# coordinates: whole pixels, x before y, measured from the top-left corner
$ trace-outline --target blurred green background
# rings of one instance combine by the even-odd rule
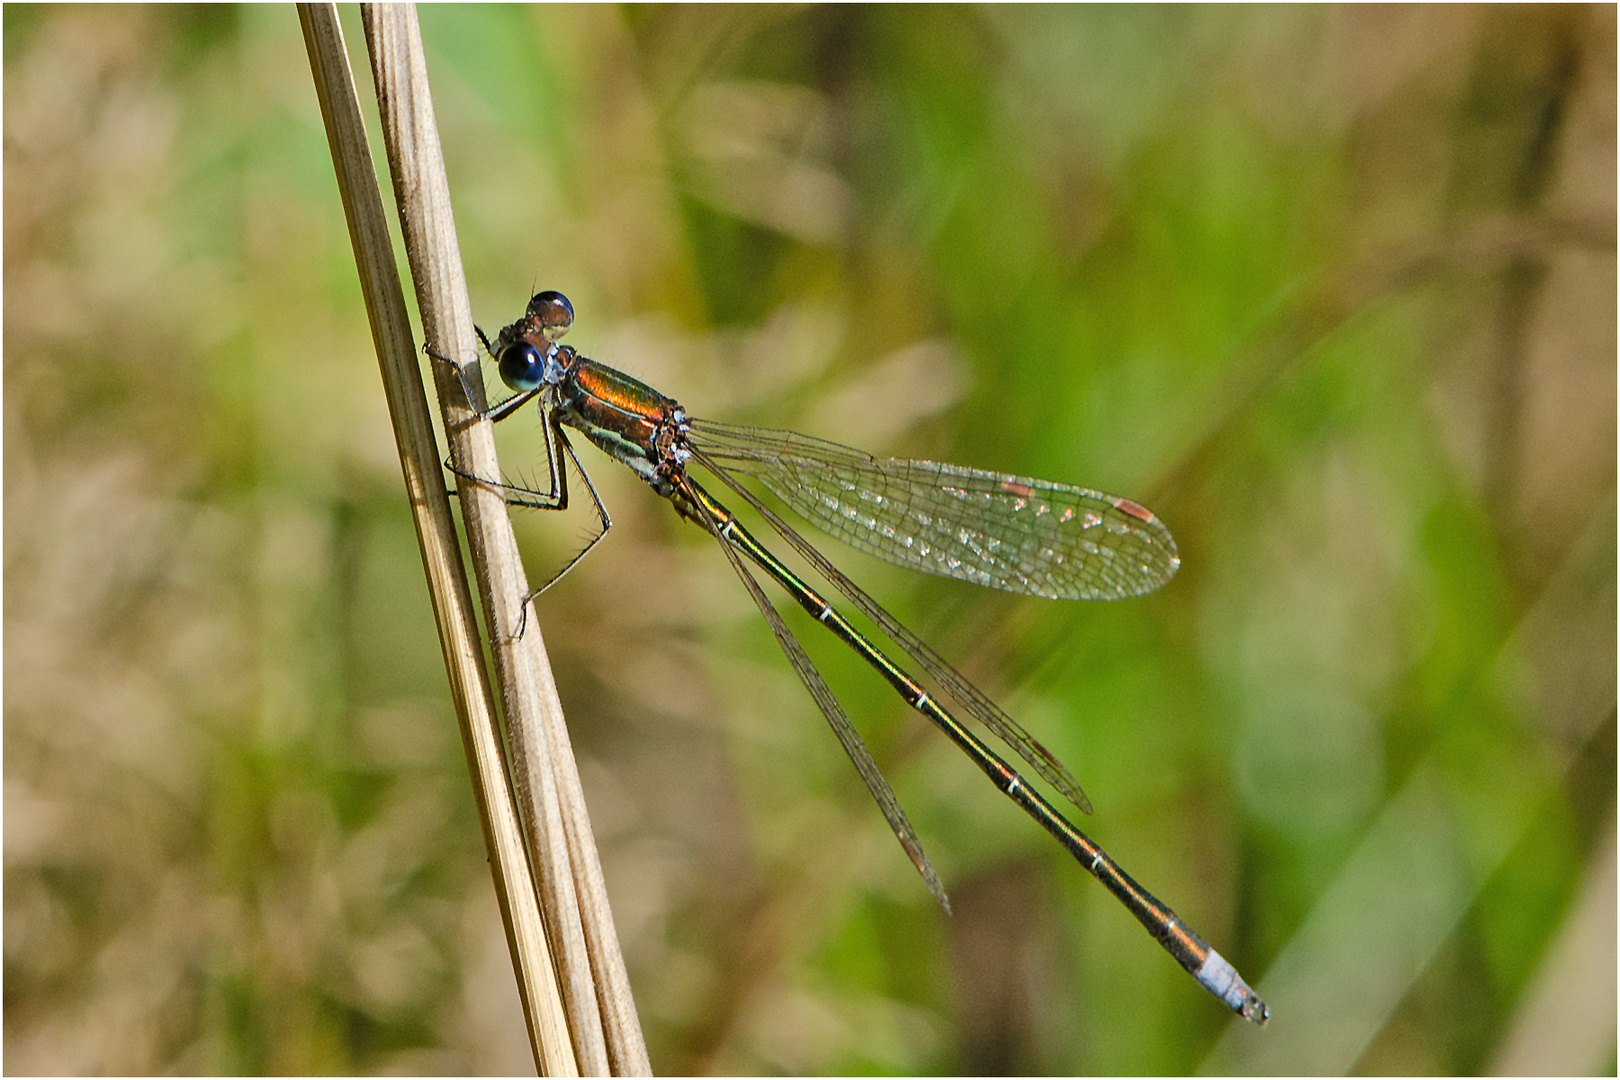
[[[892,781],[952,894],[955,916],[937,911],[714,545],[612,462],[581,449],[617,527],[540,606],[655,1067],[665,1073],[1615,1072],[1616,32],[1614,8],[453,7],[421,12],[476,316],[493,331],[541,287],[569,293],[579,314],[570,343],[718,419],[793,428],[860,446],[1095,486],[1146,502],[1176,533],[1184,569],[1156,596],[1104,606],[1024,600],[893,570],[827,542],[827,551],[1069,763],[1098,806],[1086,830],[1236,964],[1274,1009],[1264,1032],[1232,1019],[1104,891],[869,672],[790,614]],[[520,1072],[532,1068],[301,37],[292,8],[7,8],[4,12],[5,1069],[9,1072]],[[534,580],[566,562],[592,527],[585,510],[518,520]],[[538,468],[540,426],[525,418],[502,436],[510,472]],[[366,89],[357,15],[343,13]]]

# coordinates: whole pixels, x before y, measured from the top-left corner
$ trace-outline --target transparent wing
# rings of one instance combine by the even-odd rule
[[[1070,770],[1024,728],[842,572],[726,470],[698,450],[694,458],[752,506],[785,541],[930,675],[943,691],[991,731],[1084,813],[1092,813],[1092,805]]]
[[[897,565],[1017,593],[1056,599],[1116,599],[1149,593],[1169,581],[1180,565],[1172,534],[1150,511],[1132,501],[1096,491],[1030,478],[920,460],[881,457],[797,433],[694,420],[691,429],[693,443],[730,469],[756,477],[772,493],[827,534]]]
[[[825,717],[890,826],[893,832],[936,900],[946,912],[950,911],[949,901],[937,874],[897,799],[847,715],[806,653],[742,561],[738,551],[723,535],[720,523],[706,508],[711,504],[683,484],[680,489],[683,502],[695,519],[715,536],[732,567],[765,619],[787,658]]]

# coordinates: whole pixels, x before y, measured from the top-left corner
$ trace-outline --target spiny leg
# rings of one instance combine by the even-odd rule
[[[561,458],[564,453],[573,463],[591,497],[601,527],[587,544],[559,571],[523,597],[519,627],[511,640],[519,640],[525,632],[529,603],[554,585],[587,555],[605,536],[612,525],[611,518],[561,426],[560,414],[547,409],[547,423],[552,435],[545,442],[550,489],[544,492],[471,475],[457,468],[448,459],[443,463],[449,471],[466,481],[500,489],[507,505],[551,511],[566,510],[568,506],[567,465]],[[522,406],[543,392],[543,387],[516,394],[482,413],[479,418],[495,423],[516,414]],[[464,367],[426,347],[429,356],[455,368],[469,402],[473,401]],[[491,351],[489,341],[480,328],[475,327],[486,350]],[[514,497],[511,492],[520,492],[535,498]]]
[[[558,452],[566,454],[573,463],[591,498],[599,520],[600,528],[587,544],[559,571],[538,587],[531,590],[523,599],[520,624],[514,639],[520,639],[526,628],[527,611],[531,602],[558,582],[590,553],[605,537],[612,526],[612,521],[589,476],[579,461],[577,455],[562,427],[560,416],[554,412],[550,420]],[[539,508],[561,510],[567,507],[566,462],[558,469],[556,455],[548,452],[548,461],[551,465],[554,490],[558,491],[558,505]]]

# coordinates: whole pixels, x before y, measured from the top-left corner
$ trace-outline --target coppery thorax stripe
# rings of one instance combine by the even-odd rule
[[[560,393],[564,421],[577,428],[602,449],[645,474],[644,464],[656,464],[659,454],[655,439],[661,427],[675,422],[676,402],[627,375],[581,357],[570,371]]]

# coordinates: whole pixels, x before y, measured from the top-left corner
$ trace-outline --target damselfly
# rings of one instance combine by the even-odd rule
[[[701,466],[752,507],[784,540],[916,663],[961,710],[984,725],[1083,812],[1092,808],[1070,771],[1008,715],[872,599],[736,478],[748,474],[795,511],[841,541],[899,565],[1023,594],[1058,599],[1114,599],[1152,592],[1174,575],[1180,561],[1170,532],[1150,511],[1130,500],[1047,481],[918,460],[881,458],[806,435],[699,420],[656,390],[557,343],[573,322],[573,306],[557,291],[534,295],[523,317],[502,329],[493,344],[479,334],[514,395],[487,411],[487,419],[501,421],[535,398],[547,424],[548,490],[508,501],[548,509],[564,509],[568,502],[566,458],[579,470],[594,503],[602,529],[553,581],[577,564],[612,525],[565,432],[572,427],[610,456],[630,467],[683,517],[712,533],[933,895],[949,911],[944,889],[896,798],[842,708],[745,563],[750,562],[887,679],[908,705],[934,723],[1011,799],[1069,850],[1207,990],[1245,1018],[1265,1023],[1269,1009],[1225,960],[1164,904],[1147,892],[988,746],[773,554],[687,471],[690,463]]]

